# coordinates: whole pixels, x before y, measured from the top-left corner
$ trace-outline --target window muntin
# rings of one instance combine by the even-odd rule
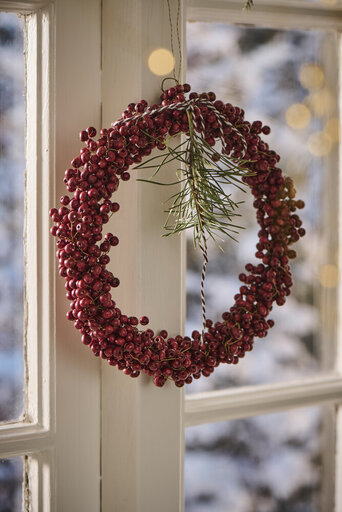
[[[23,19],[15,14],[0,12],[0,183],[0,281],[1,285],[0,296],[0,421],[12,421],[18,419],[23,415],[25,398],[24,379],[24,244],[24,209],[25,165],[25,65],[23,45],[24,34]]]
[[[280,166],[286,174],[293,176],[298,193],[297,197],[306,200],[306,208],[300,212],[308,235],[296,245],[298,257],[292,265],[295,285],[286,305],[273,311],[271,316],[277,323],[264,340],[256,339],[253,351],[235,367],[220,366],[208,380],[201,379],[187,387],[188,392],[216,389],[238,385],[255,384],[313,376],[320,372],[333,369],[336,337],[337,242],[333,204],[337,204],[337,164],[338,132],[336,63],[337,59],[337,36],[334,32],[292,30],[288,31],[223,25],[210,23],[188,23],[187,30],[188,64],[188,81],[197,92],[214,90],[219,98],[244,108],[247,121],[259,119],[272,127],[271,135],[264,138],[281,156]],[[224,255],[213,247],[208,268],[206,291],[208,316],[214,320],[231,305],[233,298],[239,287],[238,275],[243,269],[243,264],[253,261],[258,230],[250,194],[240,194],[246,204],[240,208],[246,229],[239,232],[239,243],[227,242]],[[201,260],[200,255],[192,250],[192,242],[188,241],[188,275],[187,280],[188,304],[187,333],[201,325],[200,296],[199,291]]]

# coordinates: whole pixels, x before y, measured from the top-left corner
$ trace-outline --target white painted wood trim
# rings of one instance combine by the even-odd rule
[[[26,170],[25,197],[25,303],[24,348],[26,391],[26,408],[25,419],[32,422],[38,422],[42,411],[39,407],[39,371],[40,373],[38,354],[39,343],[38,326],[38,225],[38,192],[37,192],[39,148],[40,131],[37,127],[41,117],[40,103],[38,97],[38,90],[40,83],[40,67],[37,61],[40,41],[41,27],[36,15],[29,15],[25,21],[26,37],[26,69],[31,71],[26,76]]]
[[[49,234],[49,220],[42,212],[48,211],[53,191],[51,168],[53,145],[51,138],[51,117],[50,113],[51,93],[51,68],[50,21],[51,13],[48,9],[26,17],[26,60],[29,71],[27,75],[27,92],[26,96],[27,110],[26,145],[27,160],[26,197],[26,223],[25,262],[26,280],[25,287],[26,317],[24,338],[25,338],[27,405],[23,428],[28,432],[28,423],[39,424],[46,430],[50,429],[54,416],[54,307],[54,260],[50,257],[53,253],[53,243]],[[5,425],[0,428],[1,443],[11,442],[10,436],[16,432],[12,425]]]
[[[335,506],[335,491],[339,481],[336,478],[336,466],[335,462],[337,445],[337,438],[336,425],[337,419],[336,410],[337,408],[334,403],[325,406],[322,412],[323,414],[321,430],[322,434],[321,439],[321,468],[323,468],[321,478],[321,487],[320,506],[322,511],[339,511]]]
[[[27,323],[26,334],[26,347],[27,363],[26,367],[27,389],[27,421],[37,422],[47,428],[53,428],[55,404],[54,382],[55,340],[55,271],[54,242],[49,234],[50,223],[48,216],[42,213],[49,210],[54,193],[53,168],[54,155],[53,124],[53,109],[50,108],[53,100],[53,75],[51,38],[53,33],[50,22],[53,15],[53,6],[26,17],[27,62],[27,124],[26,128],[27,140],[26,148],[27,160],[26,201],[26,319]]]
[[[29,494],[27,497],[27,502],[23,508],[23,510],[36,511],[51,512],[52,508],[51,494],[53,469],[55,464],[55,458],[54,451],[50,449],[33,453],[28,456],[28,469],[27,473]]]
[[[6,428],[2,428],[0,432],[0,458],[14,456],[22,454],[31,454],[51,447],[54,443],[54,434],[50,431],[39,425],[35,425],[21,423],[17,424],[6,425]]]
[[[342,406],[336,408],[336,441],[335,464],[335,511],[338,512],[342,511],[342,487],[340,483],[342,480]],[[342,281],[341,277],[342,261],[342,224],[339,220],[338,227],[338,264],[340,279],[339,277],[338,296],[338,313],[337,326],[338,340],[337,349],[336,366],[339,372],[342,373],[342,293]],[[339,171],[339,179],[338,188],[339,192],[338,211],[338,218],[341,219],[342,211],[342,182],[341,177],[342,171],[341,167],[342,161],[341,157],[342,153],[342,137],[340,136],[338,153],[339,157],[338,165]],[[342,62],[341,60],[342,40],[340,36],[339,41],[339,67],[338,71],[339,84],[341,90],[342,78]],[[340,89],[339,104],[339,113],[341,119],[342,103],[342,95]],[[340,135],[342,132],[342,126],[340,123]]]
[[[102,374],[102,512],[140,512],[151,511],[176,512],[183,510],[183,426],[182,422],[183,392],[170,383],[162,389],[155,388],[150,378],[143,376],[133,380],[103,362]],[[131,181],[122,185],[118,195],[118,201],[121,205],[120,212],[112,218],[113,222],[108,229],[119,235],[120,245],[111,255],[114,274],[119,276],[122,284],[115,293],[115,298],[123,311],[137,315],[146,314],[150,317],[152,328],[165,327],[172,335],[182,331],[184,317],[184,243],[181,237],[161,238],[163,201],[171,194],[168,188],[159,188],[135,181],[134,170]],[[110,122],[121,117],[121,113],[128,103],[143,98],[152,102],[159,101],[161,80],[150,72],[147,65],[147,59],[151,51],[161,46],[169,48],[169,26],[166,2],[155,0],[103,0],[103,52],[102,81],[103,125],[110,126]],[[171,5],[175,15],[177,2],[172,0]],[[166,173],[174,171],[169,168]]]
[[[342,223],[340,220],[337,227],[338,243],[338,254],[337,261],[339,272],[339,280],[337,294],[338,305],[337,312],[337,344],[336,367],[342,376]],[[338,160],[337,164],[338,168],[338,200],[337,211],[338,219],[342,219],[342,178],[341,180],[342,173],[342,136],[340,136],[338,154]],[[340,134],[342,134],[342,125],[341,121],[342,105],[342,94],[341,90],[342,82],[342,39],[340,34],[338,42],[339,55],[338,82],[340,87],[340,91],[338,107],[340,118]],[[340,434],[342,437],[342,430]],[[341,511],[342,509],[342,503],[341,505]]]
[[[186,397],[185,404],[185,425],[190,426],[212,422],[225,421],[270,413],[297,407],[302,407],[326,403],[342,404],[342,378],[335,376],[327,377],[303,380],[303,381],[252,386],[201,393]]]
[[[336,433],[337,431],[336,440],[336,453],[335,460],[336,464],[335,485],[335,512],[342,512],[342,488],[341,484],[342,478],[342,407],[339,407],[336,412]]]
[[[54,449],[55,387],[54,377],[55,361],[55,344],[54,245],[49,233],[49,220],[46,214],[54,197],[53,162],[54,157],[53,94],[54,89],[53,56],[53,5],[45,1],[46,7],[38,10],[36,5],[25,3],[10,2],[11,12],[25,13],[26,94],[26,162],[25,207],[25,319],[24,340],[27,402],[25,415],[22,422],[0,425],[0,449],[1,457],[10,457],[30,454],[28,468],[29,480],[30,510],[42,510],[50,512],[54,488],[51,476],[55,470],[49,458]],[[6,7],[2,1],[0,8]],[[31,12],[35,6],[35,13]]]
[[[0,0],[0,10],[7,12],[18,13],[26,15],[27,14],[32,14],[40,9],[47,8],[49,5],[54,3],[54,0],[30,0],[26,1],[24,0],[20,1],[14,0]]]
[[[319,0],[310,0],[309,2],[306,0],[276,0],[278,1],[270,0],[260,0],[254,3],[253,9],[257,8],[258,9],[263,8],[266,6],[270,6],[275,9],[287,7],[294,8],[300,8],[309,12],[314,10],[324,13],[336,13],[340,14],[342,10],[342,5],[340,2],[332,3],[330,5]],[[243,10],[244,2],[237,0],[187,0],[187,5],[190,7],[205,7],[208,9],[225,8],[232,5],[239,6]]]
[[[338,29],[342,29],[342,6],[334,9],[322,8],[322,4],[313,2],[284,2],[280,0],[256,0],[253,8],[249,11],[242,11],[243,1],[223,0],[188,0],[187,5],[187,19],[190,21],[198,21],[222,23],[237,24],[284,29],[320,29],[325,30]]]
[[[37,10],[26,17],[27,37],[27,204],[26,271],[27,327],[26,331],[28,396],[26,423],[3,426],[0,432],[1,455],[32,454],[32,495],[39,510],[50,511],[65,510],[93,512],[100,509],[100,371],[99,362],[81,345],[79,333],[65,320],[66,304],[63,280],[58,280],[56,302],[55,297],[55,245],[49,233],[50,223],[47,215],[49,208],[57,204],[57,197],[65,193],[63,182],[64,169],[79,150],[78,132],[82,125],[99,124],[101,111],[100,82],[101,60],[101,2],[57,0],[56,6],[51,3],[45,8]],[[87,66],[83,64],[87,47]],[[59,320],[55,326],[56,306]]]
[[[64,281],[58,275],[56,285],[56,366],[55,391],[56,395],[55,448],[55,465],[52,476],[56,489],[52,499],[52,511],[95,512],[100,510],[100,362],[80,340],[80,334],[65,317],[69,304],[65,297]],[[53,49],[54,61],[54,93],[50,107],[54,115],[55,159],[50,171],[55,177],[55,194],[51,206],[55,206],[60,196],[66,193],[63,177],[65,169],[69,167],[71,161],[80,151],[79,131],[90,125],[99,126],[101,113],[101,0],[55,0],[55,17],[50,21],[54,29]]]

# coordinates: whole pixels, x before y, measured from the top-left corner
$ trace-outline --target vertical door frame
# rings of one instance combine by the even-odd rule
[[[162,510],[168,512],[183,511],[183,391],[168,383],[161,389],[154,386],[151,378],[142,375],[137,379],[131,379],[103,363],[102,368],[102,512],[138,512]],[[185,250],[183,237],[162,238],[163,214],[163,203],[171,194],[169,187],[158,187],[136,181],[136,172],[147,178],[151,173],[131,170],[132,179],[118,193],[121,217],[114,216],[112,226],[107,229],[119,235],[120,244],[112,256],[112,269],[122,283],[114,297],[125,312],[139,316],[143,314],[150,317],[152,329],[166,328],[172,336],[183,331],[185,301]],[[160,47],[170,48],[170,28],[166,1],[154,0],[103,0],[102,123],[105,127],[120,117],[127,104],[144,98],[150,103],[159,102],[162,78],[152,74],[147,65],[149,53]],[[171,0],[172,18],[176,20],[177,0]],[[175,171],[172,166],[163,171],[164,177]],[[183,33],[183,4],[181,0],[181,32]]]
[[[93,512],[100,509],[100,380],[101,362],[95,358],[88,348],[83,346],[80,340],[80,334],[66,318],[68,303],[65,297],[64,280],[56,274],[56,373],[55,387],[56,399],[55,445],[56,511]],[[69,167],[71,160],[78,155],[82,144],[79,139],[79,131],[91,125],[99,127],[101,120],[101,0],[55,0],[55,19],[54,62],[55,86],[54,103],[50,107],[54,109],[55,143],[55,171],[56,175],[54,204],[66,191],[63,181],[65,169]]]

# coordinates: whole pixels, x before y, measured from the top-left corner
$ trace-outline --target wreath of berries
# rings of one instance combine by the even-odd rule
[[[162,93],[161,103],[149,106],[145,100],[129,104],[122,117],[108,129],[102,129],[96,141],[96,129],[91,127],[79,133],[84,146],[66,171],[64,181],[70,194],[62,196],[60,209],[52,208],[49,213],[55,224],[50,233],[57,238],[57,254],[60,276],[65,277],[66,298],[71,301],[67,317],[82,334],[82,342],[89,346],[95,356],[99,356],[131,377],[138,377],[141,371],[153,377],[155,386],[163,386],[169,378],[179,387],[203,376],[208,377],[220,363],[236,364],[252,348],[255,337],[263,338],[274,324],[273,320],[267,318],[274,304],[283,305],[293,283],[288,260],[297,255],[289,246],[305,234],[300,218],[295,211],[304,207],[304,202],[296,199],[292,179],[283,176],[277,165],[280,158],[259,136],[270,134],[270,128],[257,121],[251,124],[244,120],[244,110],[218,100],[212,92],[199,94],[192,92],[186,100],[185,93],[189,93],[190,85],[175,85]],[[164,328],[156,334],[145,326],[150,322],[146,316],[139,318],[123,314],[109,292],[119,285],[119,279],[105,268],[110,260],[108,252],[120,242],[114,234],[106,233],[103,239],[102,230],[110,216],[119,210],[119,204],[110,200],[121,183],[130,179],[129,168],[139,162],[155,148],[163,151],[165,136],[189,133],[189,109],[194,117],[194,127],[212,147],[219,139],[222,143],[222,154],[238,159],[243,158],[250,173],[242,178],[253,194],[257,221],[260,227],[255,256],[262,261],[258,264],[248,263],[239,277],[242,285],[234,298],[235,302],[229,310],[223,313],[221,321],[206,320],[205,332],[194,331],[191,337],[179,335],[170,338]]]

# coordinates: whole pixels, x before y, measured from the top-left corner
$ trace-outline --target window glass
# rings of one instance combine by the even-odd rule
[[[338,47],[336,34],[332,32],[291,30],[287,31],[206,23],[187,23],[188,81],[196,92],[213,90],[219,99],[244,109],[247,121],[260,120],[271,127],[271,134],[263,138],[281,156],[280,165],[285,175],[293,176],[298,196],[306,202],[306,208],[299,212],[307,234],[295,247],[298,256],[291,266],[295,284],[285,306],[275,306],[269,318],[274,319],[275,325],[266,338],[255,340],[253,351],[236,365],[221,365],[209,379],[199,379],[186,388],[188,392],[216,389],[236,385],[255,384],[313,376],[333,368],[335,356],[336,328],[336,288],[338,280],[336,221],[337,190],[338,135],[337,80]],[[233,303],[233,298],[241,285],[237,277],[247,262],[259,262],[254,256],[258,230],[251,193],[243,194],[233,190],[234,199],[246,201],[240,208],[242,229],[238,235],[238,242],[226,241],[224,254],[214,246],[210,247],[208,271],[206,281],[206,297],[208,317],[216,321]],[[200,287],[201,254],[193,249],[190,233],[188,243],[187,298],[187,334],[201,327]]]
[[[25,66],[23,48],[23,20],[16,15],[1,12],[0,17],[0,184],[0,303],[0,421],[7,421],[17,419],[22,415],[24,408],[24,375],[23,342],[24,309],[23,305],[24,283],[24,246],[23,242],[24,220],[25,136]]]
[[[250,418],[186,428],[185,487],[185,512],[220,512],[224,510],[238,512],[323,512],[329,508],[322,508],[322,496],[325,478],[323,467],[324,433],[329,435],[324,425],[330,411],[323,408],[316,407],[296,410]]]
[[[15,457],[8,459],[0,459],[0,510],[3,512],[22,512],[23,492],[23,457]]]

